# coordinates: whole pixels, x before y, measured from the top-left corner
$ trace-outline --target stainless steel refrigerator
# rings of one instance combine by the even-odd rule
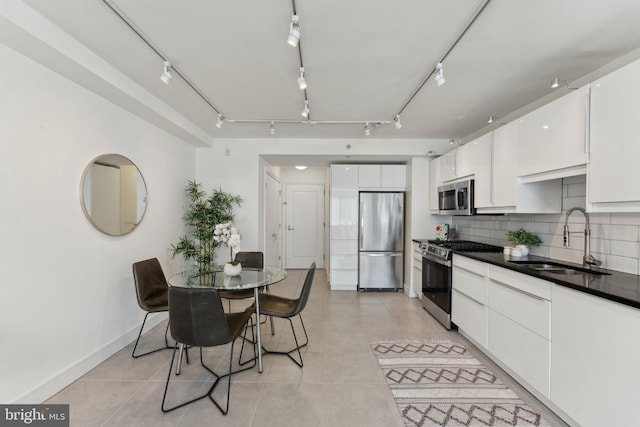
[[[404,270],[404,192],[361,192],[359,202],[359,280],[358,289],[363,290],[383,289],[390,290],[398,290],[403,288]]]

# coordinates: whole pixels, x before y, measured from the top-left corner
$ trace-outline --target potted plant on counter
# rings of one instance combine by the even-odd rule
[[[531,232],[524,229],[525,228],[519,228],[521,229],[511,231],[507,231],[507,238],[510,243],[521,251],[522,255],[528,255],[530,247],[539,245],[543,242],[539,237]]]

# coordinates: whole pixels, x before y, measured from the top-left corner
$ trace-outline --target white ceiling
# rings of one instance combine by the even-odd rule
[[[372,129],[371,138],[431,139],[463,138],[487,126],[487,116],[502,117],[554,92],[549,83],[555,77],[571,82],[640,47],[640,0],[492,0],[444,61],[445,84],[437,88],[431,77],[402,112],[400,131],[391,124]],[[484,0],[294,0],[300,20],[302,57],[306,72],[311,118],[318,121],[392,121],[418,86],[457,40]],[[227,119],[300,120],[305,96],[295,83],[299,70],[298,51],[286,43],[292,12],[291,0],[268,1],[252,0],[110,0],[158,52],[169,60]],[[218,130],[214,110],[177,76],[167,86],[160,81],[163,60],[128,27],[102,0],[24,0],[24,2],[214,138],[269,138],[269,123],[251,124],[227,123]],[[363,125],[296,124],[276,124],[276,138],[364,138]]]

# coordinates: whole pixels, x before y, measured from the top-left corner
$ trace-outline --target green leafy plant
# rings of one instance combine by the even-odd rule
[[[520,245],[524,245],[528,247],[541,245],[542,241],[539,237],[531,232],[524,229],[525,228],[521,228],[513,231],[507,231],[507,237],[509,242],[515,246]]]
[[[188,228],[188,234],[180,238],[178,244],[172,244],[173,257],[181,253],[186,261],[191,260],[196,261],[200,272],[210,271],[215,255],[216,248],[224,242],[217,241],[214,237],[217,224],[234,222],[234,207],[240,207],[243,201],[240,196],[227,193],[220,189],[212,191],[210,195],[201,189],[201,185],[195,181],[188,181],[185,190],[189,203],[183,219]]]

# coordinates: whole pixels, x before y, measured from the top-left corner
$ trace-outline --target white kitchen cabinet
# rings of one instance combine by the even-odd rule
[[[516,213],[561,213],[562,183],[560,179],[527,183],[521,183],[516,172],[517,150],[517,122],[512,122],[476,140],[478,148],[475,155],[479,160],[475,176],[475,198],[474,202],[478,213],[491,214]]]
[[[586,173],[586,165],[588,161],[587,144],[587,132],[589,105],[589,87],[585,86],[570,93],[525,115],[518,120],[517,174],[526,182],[532,182],[542,180],[572,176]]]
[[[637,337],[640,330],[640,310],[560,286],[553,286],[552,324],[553,350],[551,360],[551,400],[582,426],[638,426],[638,413],[640,369],[640,341]]]
[[[330,203],[330,264],[329,279],[332,290],[356,290],[358,281],[358,265],[357,261],[358,247],[358,205],[359,165],[330,165],[331,180]]]
[[[587,177],[587,203],[591,205],[589,210],[601,212],[640,212],[640,169],[637,164],[640,159],[640,124],[638,113],[640,109],[640,61],[636,61],[592,83],[591,88],[590,158]]]
[[[420,297],[422,294],[422,257],[419,243],[415,241],[412,241],[412,272],[411,289],[409,293],[409,297]]]
[[[438,188],[442,183],[442,157],[440,157],[431,160],[429,168],[429,212],[438,214],[439,209],[439,201]]]
[[[441,161],[442,175],[442,183],[457,179],[456,168],[456,154],[457,150],[453,150],[444,154],[440,157]]]
[[[397,190],[402,191],[406,188],[406,165],[381,165],[359,165],[358,182],[359,188],[364,190],[373,189]]]
[[[488,326],[487,349],[506,366],[508,371],[525,381],[545,397],[549,398],[550,394],[551,314],[551,283],[496,266],[489,265],[488,306]]]
[[[452,302],[451,314],[453,323],[478,345],[487,347],[487,286],[488,264],[457,255],[453,256]]]
[[[473,175],[474,179],[474,205],[476,208],[487,207],[492,207],[493,186],[492,177],[492,156],[493,146],[492,141],[493,137],[493,133],[489,133],[469,142],[457,150],[462,150],[458,157],[460,161],[458,169],[462,169],[463,174]]]

